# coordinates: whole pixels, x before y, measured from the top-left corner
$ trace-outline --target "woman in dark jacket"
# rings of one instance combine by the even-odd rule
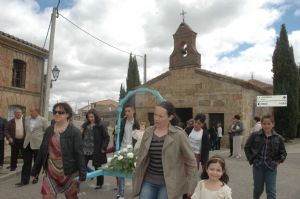
[[[82,126],[83,152],[84,152],[86,167],[88,164],[89,160],[92,160],[92,163],[96,171],[103,164],[107,163],[106,150],[109,143],[110,138],[107,132],[101,122],[96,110],[92,109],[87,112],[86,116],[86,120],[87,120]],[[104,180],[104,176],[98,176],[97,179],[97,183],[95,188],[98,189],[102,188],[102,187]]]
[[[69,104],[65,103],[56,103],[53,108],[53,113],[55,121],[55,124],[47,128],[36,160],[32,169],[31,174],[32,178],[35,178],[39,173],[42,167],[43,167],[45,174],[42,184],[41,193],[44,198],[56,198],[58,193],[64,193],[66,198],[71,199],[76,199],[78,198],[77,194],[79,190],[79,182],[74,178],[79,175],[79,181],[84,181],[86,178],[86,171],[83,151],[83,147],[80,130],[68,122],[72,116],[73,111]]]

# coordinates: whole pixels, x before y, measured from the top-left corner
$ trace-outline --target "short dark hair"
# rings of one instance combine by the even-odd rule
[[[257,123],[258,122],[261,120],[259,116],[255,116],[254,119]]]
[[[206,116],[202,113],[198,113],[194,118],[195,121],[200,121],[201,123],[205,123],[206,120]]]
[[[56,108],[58,107],[58,108],[62,109],[67,113],[65,114],[69,114],[68,118],[67,116],[68,121],[71,117],[72,119],[73,113],[73,111],[71,107],[68,103],[64,102],[59,102],[61,103],[56,103],[53,107],[52,112],[54,113]]]
[[[267,114],[263,116],[262,117],[261,122],[262,122],[266,119],[270,119],[273,124],[274,122],[274,118],[271,114]]]
[[[126,104],[124,108],[124,109],[129,108],[133,108],[131,109],[135,110],[134,106],[131,104]]]
[[[240,118],[240,115],[236,114],[238,115],[234,115],[234,118],[238,120],[240,120],[241,116]]]

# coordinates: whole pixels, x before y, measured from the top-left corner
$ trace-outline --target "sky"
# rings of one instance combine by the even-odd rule
[[[58,80],[54,82],[50,94],[50,106],[59,101],[67,101],[75,108],[80,108],[91,102],[107,99],[118,100],[121,83],[126,84],[129,56],[128,52],[138,55],[147,55],[147,79],[149,80],[169,70],[169,57],[173,50],[173,35],[182,21],[181,10],[186,10],[185,21],[197,34],[197,49],[201,55],[202,69],[246,80],[250,79],[252,73],[254,78],[272,84],[272,56],[281,25],[286,24],[290,44],[294,49],[295,60],[300,66],[300,1],[296,0],[159,0],[61,0],[59,7],[59,13],[98,38],[126,52],[119,51],[98,41],[79,30],[61,16],[56,19],[56,26],[54,48],[54,63],[61,71]],[[0,30],[42,47],[45,40],[53,7],[57,6],[58,0],[0,0]],[[141,80],[143,79],[143,58],[138,56],[137,58]],[[49,48],[49,36],[45,48]]]

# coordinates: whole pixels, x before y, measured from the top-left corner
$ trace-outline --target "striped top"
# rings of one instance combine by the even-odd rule
[[[165,183],[164,179],[164,175],[162,161],[162,150],[165,138],[165,136],[159,137],[154,134],[150,145],[149,152],[150,161],[146,172],[145,179],[147,181],[154,184],[163,184]]]

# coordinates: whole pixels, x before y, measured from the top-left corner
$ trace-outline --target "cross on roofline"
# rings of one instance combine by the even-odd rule
[[[183,21],[184,23],[185,16],[184,15],[188,13],[186,12],[182,9],[182,12],[179,14],[182,15]]]

